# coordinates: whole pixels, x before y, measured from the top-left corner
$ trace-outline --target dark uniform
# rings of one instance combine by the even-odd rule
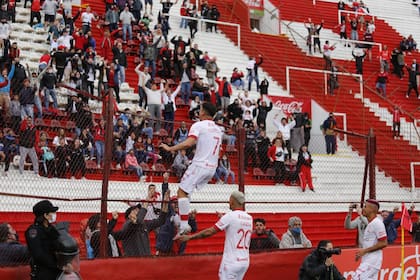
[[[40,218],[46,213],[56,212],[59,207],[53,207],[50,201],[45,200],[38,203],[34,206],[33,211],[37,218],[35,220],[34,224],[27,229],[25,233],[26,242],[31,256],[31,280],[54,280],[59,276],[62,271],[58,268],[56,255],[57,241],[59,234],[55,227],[49,224],[45,227]]]

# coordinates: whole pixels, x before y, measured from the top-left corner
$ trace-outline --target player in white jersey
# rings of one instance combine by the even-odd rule
[[[199,239],[209,237],[220,231],[226,230],[223,257],[219,269],[219,280],[242,280],[249,266],[249,248],[251,240],[253,220],[251,216],[244,211],[245,196],[242,192],[234,191],[231,195],[229,201],[230,208],[232,211],[222,216],[217,223],[213,226],[193,235],[184,235],[177,237],[181,241],[187,241],[195,239]]]
[[[169,146],[161,143],[160,147],[167,151],[175,151],[187,149],[196,145],[196,150],[191,165],[189,165],[181,180],[177,195],[178,199],[179,213],[181,220],[180,226],[178,234],[182,234],[190,230],[188,223],[188,216],[190,209],[190,203],[189,196],[195,189],[199,190],[203,187],[211,180],[215,173],[218,164],[219,154],[223,134],[221,128],[214,123],[213,118],[217,111],[215,106],[210,103],[202,103],[199,115],[200,121],[193,124],[190,129],[188,136],[186,140],[174,146]]]
[[[360,280],[377,279],[382,265],[383,254],[382,253],[382,249],[387,246],[387,237],[385,227],[383,222],[377,215],[379,208],[379,204],[376,200],[368,199],[361,213],[369,220],[363,237],[362,248],[357,251],[356,256],[356,260],[362,258],[361,262],[352,278],[354,280]]]

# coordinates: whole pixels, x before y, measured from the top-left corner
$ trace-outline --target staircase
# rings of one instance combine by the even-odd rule
[[[323,79],[314,75],[301,72],[291,77],[291,92],[297,97],[311,97],[328,110],[338,112],[346,112],[348,122],[348,130],[366,134],[372,126],[377,136],[377,164],[380,170],[384,170],[386,175],[390,176],[399,182],[401,186],[410,187],[410,178],[409,163],[418,160],[419,152],[416,148],[408,144],[408,141],[402,140],[397,141],[393,139],[390,129],[373,114],[357,99],[358,95],[348,94],[352,92],[358,92],[355,81],[350,78],[343,78],[340,82],[340,87],[336,96],[324,96]],[[322,59],[315,57],[308,57],[301,51],[287,38],[283,36],[273,36],[252,33],[248,26],[247,20],[241,13],[241,18],[236,17],[232,10],[233,5],[232,1],[224,1],[218,4],[223,18],[232,18],[233,22],[241,23],[241,32],[243,39],[242,47],[245,52],[251,55],[259,53],[268,58],[270,65],[265,67],[279,82],[285,85],[285,67],[291,65],[301,67],[318,68],[325,63]],[[282,1],[282,17],[286,19],[293,17],[297,17],[302,20],[308,17],[313,17],[313,21],[321,20],[321,14],[318,6],[312,9],[312,1],[288,1]],[[325,27],[335,25],[336,18],[335,13],[336,7],[333,3],[321,2],[329,8],[330,14],[324,18],[329,19]],[[361,154],[365,153],[365,142],[350,136],[349,141],[353,148]],[[383,100],[373,93],[366,93],[372,102],[377,102],[382,106],[386,104],[385,109],[390,107],[386,100]],[[376,75],[368,73],[368,85],[372,84]],[[232,34],[227,31],[226,35],[232,38]],[[392,87],[388,86],[388,92],[392,92]],[[378,63],[374,60],[371,67]],[[298,9],[300,16],[295,16]],[[391,78],[391,85],[396,78]],[[238,2],[233,2],[236,6]],[[369,73],[368,67],[366,72]]]

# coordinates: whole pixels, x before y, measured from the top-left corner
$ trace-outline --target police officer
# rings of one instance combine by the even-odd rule
[[[33,212],[35,216],[35,222],[26,230],[25,234],[26,240],[31,257],[31,280],[54,280],[59,276],[62,271],[58,268],[56,255],[57,245],[57,240],[59,236],[59,233],[55,227],[51,224],[55,222],[56,218],[56,214],[58,207],[53,206],[51,202],[47,200],[43,200],[33,205]]]

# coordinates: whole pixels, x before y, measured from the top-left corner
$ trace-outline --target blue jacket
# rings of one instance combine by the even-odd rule
[[[401,219],[398,219],[394,220],[394,213],[392,212],[390,212],[388,217],[383,221],[384,224],[386,229],[387,237],[388,244],[392,244],[397,238],[397,229],[400,225]]]
[[[176,228],[174,224],[170,218],[176,214],[174,210],[170,204],[168,215],[164,224],[159,228],[159,232],[157,236],[156,243],[156,247],[157,251],[165,253],[174,253],[178,255],[182,255],[186,248],[186,241],[180,244],[178,252],[173,252],[173,243],[174,243],[173,239],[176,234]],[[196,220],[189,218],[188,223],[191,227],[191,232],[197,232],[197,227]]]
[[[15,70],[15,64],[12,64],[11,70],[10,71],[8,75],[8,82],[7,86],[0,88],[0,94],[5,95],[10,93],[10,89],[11,81],[13,77]],[[3,76],[0,75],[0,83],[4,81],[5,80]]]

